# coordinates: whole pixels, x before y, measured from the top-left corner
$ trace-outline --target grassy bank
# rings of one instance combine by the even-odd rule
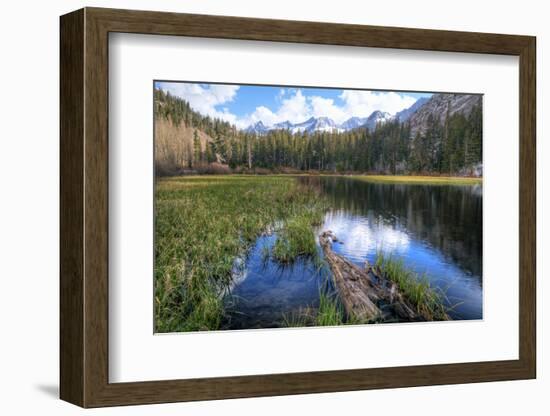
[[[411,303],[416,308],[417,312],[425,316],[430,320],[447,320],[447,309],[443,302],[444,298],[444,294],[432,287],[428,279],[418,275],[405,267],[403,261],[395,259],[390,255],[386,255],[379,253],[377,257],[376,264],[380,269],[386,278],[396,283],[400,291]]]
[[[231,283],[236,257],[245,255],[247,250],[261,233],[278,221],[282,221],[283,227],[273,255],[285,261],[290,261],[297,256],[312,254],[315,249],[315,242],[311,225],[320,220],[325,206],[322,199],[312,190],[302,188],[294,178],[277,176],[202,176],[198,177],[175,177],[158,180],[155,194],[155,328],[157,332],[168,332],[218,329],[223,315],[223,302],[220,295]]]
[[[368,182],[405,184],[434,185],[475,185],[477,184],[482,185],[483,178],[457,177],[433,176],[399,175],[351,175],[352,178]]]

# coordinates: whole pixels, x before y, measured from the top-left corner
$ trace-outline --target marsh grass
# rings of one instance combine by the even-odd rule
[[[445,298],[445,294],[439,290],[431,286],[427,276],[419,276],[414,272],[406,268],[401,259],[396,259],[390,255],[379,252],[377,256],[376,264],[380,269],[386,278],[396,283],[401,293],[412,303],[419,313],[431,320],[445,320],[448,318],[447,309],[444,303]]]
[[[232,176],[217,176],[173,177],[157,180],[155,194],[155,332],[172,332],[220,329],[224,315],[224,296],[232,285],[233,276],[245,265],[244,260],[237,265],[236,259],[244,259],[257,238],[268,230],[277,232],[274,245],[263,247],[261,252],[263,261],[273,260],[285,265],[293,262],[299,257],[304,257],[319,269],[323,268],[323,260],[316,243],[314,226],[319,225],[328,206],[327,200],[311,188],[302,187],[295,178],[287,176]],[[444,305],[445,294],[431,287],[427,277],[421,277],[406,268],[400,260],[378,253],[377,264],[389,279],[395,282],[418,311],[436,320],[445,319],[448,309]],[[337,295],[324,287],[319,293],[319,308],[302,308],[285,315],[284,324],[288,326],[326,326],[369,323],[355,321],[346,316]]]
[[[290,260],[293,256],[311,254],[315,249],[315,241],[311,225],[321,220],[323,205],[319,196],[315,191],[301,187],[295,178],[266,176],[203,176],[199,177],[175,177],[157,180],[155,194],[155,332],[172,332],[219,329],[224,312],[222,295],[231,283],[235,259],[244,256],[260,234],[275,223],[282,221],[285,248],[280,247],[282,257]],[[310,225],[308,238],[301,236],[306,223]]]
[[[427,276],[419,276],[411,270],[407,269],[402,260],[394,258],[390,255],[385,255],[381,251],[377,255],[376,265],[387,278],[397,284],[400,291],[419,313],[428,319],[433,321],[449,319],[447,314],[453,307],[447,307],[445,303],[447,299],[444,292],[431,286]],[[319,305],[317,309],[309,308],[302,308],[289,314],[284,315],[284,325],[290,327],[354,325],[399,322],[397,318],[393,319],[379,317],[367,320],[361,320],[353,316],[347,316],[337,292],[333,290],[327,280],[320,288],[319,297]],[[327,279],[332,278],[327,275]]]
[[[314,215],[310,212],[307,212],[286,221],[277,236],[277,239],[272,250],[272,255],[274,259],[282,263],[293,263],[299,256],[304,256],[312,258],[318,256],[316,242],[312,227],[315,223]],[[315,209],[320,211],[320,208]]]
[[[317,308],[309,307],[301,308],[289,314],[284,314],[283,324],[288,327],[323,326],[335,326],[358,323],[347,318],[343,306],[337,294],[329,282],[331,278],[329,274],[319,288],[319,304]]]
[[[345,314],[341,305],[337,297],[321,291],[319,298],[319,307],[317,308],[304,307],[290,313],[283,314],[283,325],[287,327],[327,326],[337,326],[346,324]]]
[[[308,307],[303,307],[294,311],[283,313],[282,318],[282,327],[293,328],[308,327],[315,326],[315,318],[316,314],[315,310]]]
[[[344,310],[336,294],[331,294],[326,291],[321,291],[319,299],[319,307],[316,319],[316,324],[319,326],[336,326],[346,323]]]

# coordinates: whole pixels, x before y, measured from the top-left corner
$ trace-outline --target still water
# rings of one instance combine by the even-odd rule
[[[446,295],[446,304],[453,309],[448,314],[454,319],[482,319],[482,185],[435,185],[370,183],[344,177],[298,177],[304,186],[313,187],[327,196],[332,206],[326,214],[322,225],[315,230],[317,237],[322,231],[332,230],[341,242],[333,245],[334,251],[361,266],[367,261],[374,263],[378,252],[382,252],[403,260],[405,266],[428,278],[433,286],[441,288]],[[283,326],[286,318],[306,308],[315,310],[319,303],[319,293],[323,285],[330,284],[327,270],[320,269],[306,259],[296,261],[293,265],[284,267],[266,257],[265,253],[275,242],[276,234],[260,236],[246,258],[226,304],[228,316],[224,324],[225,329],[268,328]]]

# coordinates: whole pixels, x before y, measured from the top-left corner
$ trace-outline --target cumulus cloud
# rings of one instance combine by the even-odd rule
[[[279,121],[277,114],[273,113],[270,109],[264,106],[258,106],[253,113],[247,116],[242,119],[240,119],[237,126],[241,128],[254,124],[260,121],[267,126],[271,126]]]
[[[314,96],[310,98],[312,114],[318,117],[322,116],[331,118],[337,123],[341,123],[345,121],[351,117],[345,110],[344,108],[340,107],[335,104],[333,99],[329,98],[325,98],[318,96]]]
[[[360,117],[367,117],[374,111],[378,110],[392,114],[409,107],[417,100],[413,96],[403,95],[393,92],[380,92],[370,91],[344,90],[340,96],[345,103],[342,109],[348,114]]]
[[[156,83],[156,87],[168,92],[172,95],[179,97],[189,102],[190,106],[196,111],[202,114],[215,118],[219,118],[234,124],[237,122],[237,117],[233,114],[229,112],[227,108],[218,109],[218,107],[233,101],[240,86],[215,84],[204,85],[192,83],[161,83]]]
[[[293,123],[300,123],[312,117],[329,117],[337,123],[341,123],[352,117],[368,117],[373,111],[378,110],[393,114],[411,106],[417,99],[409,95],[392,92],[348,90],[342,90],[337,103],[333,98],[306,95],[302,89],[290,88],[280,88],[275,98],[277,108],[271,109],[263,105],[257,107],[249,114],[238,116],[232,113],[224,106],[233,101],[237,95],[240,86],[230,85],[207,85],[187,83],[157,83],[157,87],[188,101],[193,109],[204,115],[222,119],[236,125],[240,129],[260,121],[268,127],[280,122],[289,121]]]
[[[259,106],[250,114],[238,120],[237,126],[241,128],[246,127],[260,121],[267,126],[271,126],[277,123],[287,121],[294,123],[303,122],[312,116],[312,107],[309,98],[304,95],[300,89],[294,90],[287,89],[284,93],[279,92],[279,98],[280,104],[277,110],[273,111],[264,106]]]
[[[296,123],[301,122],[310,117],[311,111],[311,107],[306,97],[299,88],[292,96],[283,99],[281,105],[276,113],[280,121],[289,121],[292,123]]]
[[[280,89],[278,96],[279,107],[274,111],[264,106],[257,107],[254,112],[238,120],[237,127],[245,127],[260,121],[267,126],[286,121],[293,123],[303,122],[311,117],[329,117],[337,123],[341,123],[352,117],[367,117],[377,110],[393,114],[411,106],[417,99],[413,97],[392,92],[383,92],[344,90],[338,97],[343,101],[339,105],[334,99],[318,96],[306,96],[301,89]]]

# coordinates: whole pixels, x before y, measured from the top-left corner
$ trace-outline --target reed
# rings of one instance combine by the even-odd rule
[[[445,296],[440,290],[431,286],[430,282],[426,276],[420,276],[406,267],[401,259],[397,259],[390,255],[386,255],[380,251],[377,256],[376,264],[380,269],[386,278],[396,283],[400,292],[406,297],[417,310],[417,312],[430,318],[430,320],[445,320],[448,318],[447,313],[447,309],[444,302]]]
[[[291,248],[281,257],[289,260],[297,255],[308,255],[314,251],[315,239],[299,235],[306,223],[312,236],[311,224],[320,221],[321,204],[319,196],[313,190],[303,188],[295,178],[267,176],[196,176],[159,179],[156,184],[155,199],[155,332],[173,332],[218,329],[224,314],[222,295],[231,284],[236,258],[242,258],[260,234],[277,223],[283,223],[284,244]],[[283,243],[280,248],[283,254]]]
[[[278,234],[277,239],[272,250],[272,257],[276,260],[282,263],[291,263],[301,256],[313,258],[318,258],[318,252],[312,227],[314,224],[314,215],[308,212],[297,216],[285,221],[281,229]],[[316,210],[321,211],[321,207],[316,207]]]

